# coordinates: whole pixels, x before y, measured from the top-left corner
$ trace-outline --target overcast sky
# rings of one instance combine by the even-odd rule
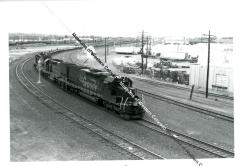
[[[137,36],[143,30],[154,36],[199,36],[204,33],[207,33],[210,28],[212,33],[218,36],[233,36],[236,28],[235,9],[238,7],[236,1],[226,0],[222,1],[206,0],[167,0],[163,1],[159,0],[82,0],[78,1],[44,1],[44,3],[36,1],[34,2],[25,1],[19,2],[15,1],[7,2],[0,2],[1,7],[0,12],[7,16],[4,24],[8,32],[40,33],[55,34],[71,34],[71,32],[75,32],[79,35],[121,36]],[[67,30],[66,26],[70,29],[71,30]]]

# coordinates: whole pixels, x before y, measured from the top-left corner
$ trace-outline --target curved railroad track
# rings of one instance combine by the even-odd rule
[[[63,105],[54,99],[44,92],[39,88],[32,82],[27,78],[23,71],[23,66],[24,68],[25,63],[32,59],[31,57],[23,62],[18,64],[16,67],[15,73],[19,82],[31,93],[36,97],[42,102],[52,108],[51,110],[74,123],[89,130],[108,142],[109,142],[118,147],[126,152],[131,154],[136,159],[140,159],[144,160],[148,159],[163,159],[165,158],[160,155],[155,153],[148,150],[143,147],[132,142],[118,135],[111,131],[107,130],[104,128],[91,121],[90,121],[83,117],[75,113],[69,108]]]
[[[167,97],[150,93],[146,91],[138,89],[136,89],[138,94],[143,94],[150,97],[163,101],[176,105],[182,107],[186,108],[192,111],[194,111],[205,114],[209,116],[210,116],[224,120],[231,122],[234,122],[234,118],[231,116],[223,114],[216,112],[214,112],[210,110],[203,108],[191,105],[191,104],[184,103]]]
[[[234,152],[224,149],[224,148],[213,145],[192,137],[185,134],[183,134],[168,128],[167,130],[175,137],[173,138],[177,140],[175,141],[180,141],[180,142],[188,145],[196,149],[203,151],[220,158],[230,158],[234,157]],[[169,134],[161,129],[158,125],[154,123],[144,119],[144,120],[139,121],[135,122],[142,126],[146,127],[158,133],[165,135],[169,135]]]
[[[187,87],[179,86],[171,84],[163,83],[150,80],[140,78],[136,77],[133,78],[139,80],[140,80],[147,83],[157,86],[163,86],[163,85],[167,87],[170,87],[183,90],[186,90],[190,92],[191,90],[191,88]],[[222,94],[218,94],[209,92],[208,95],[212,97],[226,99],[230,100],[234,100],[235,99],[231,96],[226,95]],[[205,92],[200,90],[194,90],[194,93],[201,94],[201,95],[205,95]]]

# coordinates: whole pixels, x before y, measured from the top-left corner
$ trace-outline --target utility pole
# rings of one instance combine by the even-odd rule
[[[150,35],[149,48],[149,55],[152,55],[152,51],[151,53],[152,47],[151,49],[152,43],[152,37]]]
[[[208,92],[209,78],[210,64],[209,66],[210,62],[210,49],[211,37],[217,37],[215,36],[210,34],[210,30],[209,29],[209,34],[208,35],[204,34],[202,35],[207,36],[208,36],[208,55],[207,68],[207,72],[206,87],[206,98],[208,98]]]
[[[105,64],[107,61],[107,51],[106,38],[105,39]]]
[[[144,50],[144,31],[142,31],[142,46],[141,51],[142,49],[141,60],[142,60],[141,67],[141,74],[143,74],[143,64]]]
[[[93,41],[93,45],[95,45],[95,37],[93,35],[92,39]]]
[[[208,40],[208,56],[207,69],[207,74],[206,87],[206,98],[208,98],[208,92],[209,78],[209,70],[210,56],[210,31],[209,29]]]
[[[147,68],[147,63],[149,52],[149,36],[147,36],[146,47],[147,45],[145,57],[146,60],[145,73]]]
[[[106,45],[107,45],[107,56],[109,53],[109,45],[110,45],[108,41]]]

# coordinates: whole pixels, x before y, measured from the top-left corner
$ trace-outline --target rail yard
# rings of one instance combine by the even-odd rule
[[[132,111],[138,114],[142,112],[138,106],[135,110],[134,100],[122,92],[122,96],[109,92],[111,100],[92,90],[92,85],[73,82],[69,76],[63,77],[60,70],[60,75],[52,74],[54,70],[50,64],[58,65],[63,62],[71,66],[81,66],[80,54],[82,54],[82,48],[69,48],[25,54],[20,58],[12,61],[9,65],[10,91],[11,161],[53,161],[57,160],[64,161],[75,160],[79,161],[88,160],[135,160],[190,159],[193,155],[195,159],[212,158],[234,158],[234,135],[233,98],[222,94],[211,93],[206,100],[202,91],[196,91],[193,95],[193,100],[188,100],[190,89],[185,87],[161,82],[131,74],[123,73],[111,62],[118,54],[110,53],[107,64],[114,73],[121,75],[126,84],[151,112],[168,129],[164,130],[148,114],[140,115],[137,119],[127,115],[132,115]],[[104,59],[104,47],[99,46],[95,50],[100,59]],[[106,77],[104,84],[110,84],[116,90],[113,79],[105,73]],[[41,55],[48,55],[42,61],[41,76],[37,68],[39,59],[41,59]],[[103,72],[94,60],[90,59],[91,63],[96,69],[96,75]],[[94,71],[85,66],[83,72]],[[93,76],[90,82],[94,82]],[[86,85],[89,91],[85,91]],[[131,80],[132,84],[126,80]],[[66,70],[70,73],[71,69]],[[116,103],[112,102],[116,99]]]
[[[39,165],[136,166],[182,165],[186,166],[239,165],[239,130],[239,99],[238,87],[240,83],[238,47],[239,40],[237,34],[238,27],[235,20],[238,3],[230,1],[213,1],[205,0],[197,1],[185,0],[181,1],[173,0],[169,1],[147,0],[119,0],[79,1],[8,1],[0,3],[0,15],[3,16],[1,32],[2,80],[2,102],[1,159],[1,165]]]

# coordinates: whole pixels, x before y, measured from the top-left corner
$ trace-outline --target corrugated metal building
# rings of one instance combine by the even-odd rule
[[[210,66],[209,77],[209,89],[216,88],[228,91],[229,92],[233,93],[234,89],[233,88],[233,72],[232,68],[228,67]],[[206,88],[206,82],[207,70],[207,66],[205,66],[197,64],[191,64],[190,67],[189,85],[194,85],[197,87],[202,88]]]

